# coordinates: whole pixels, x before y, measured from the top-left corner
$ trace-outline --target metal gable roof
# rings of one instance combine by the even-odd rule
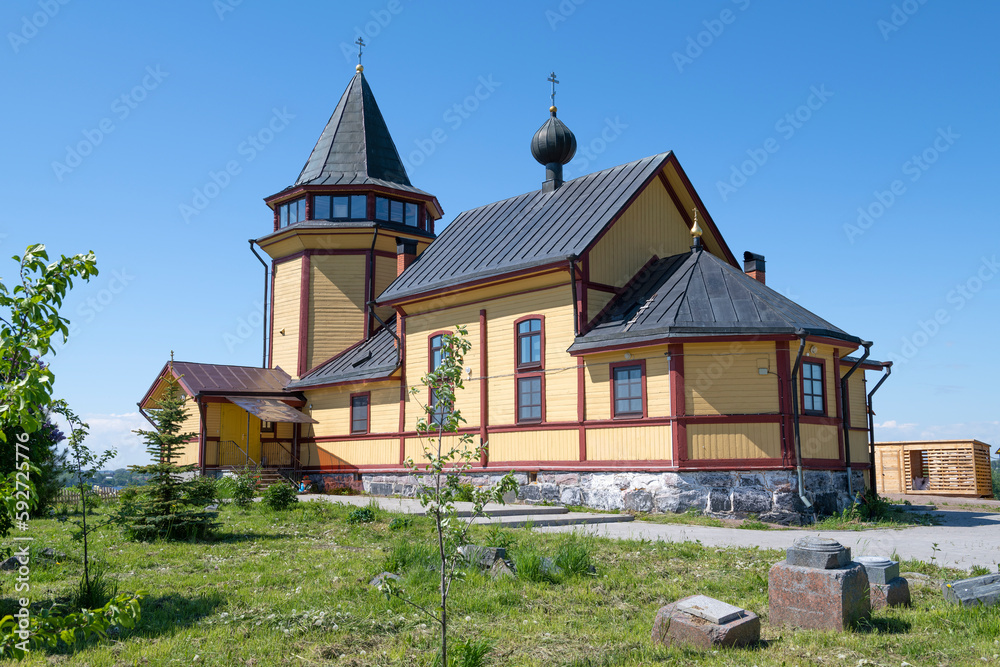
[[[552,192],[535,191],[467,211],[457,217],[413,264],[396,279],[379,298],[380,302],[411,296],[461,282],[500,275],[575,257],[585,250],[638,190],[660,170],[671,153],[667,152],[574,179]]]
[[[857,343],[861,341],[706,251],[698,251],[664,258],[652,263],[644,275],[611,303],[601,318],[588,333],[578,338],[569,350],[582,351],[601,347],[614,342],[643,342],[678,336],[744,334],[789,334],[801,331]]]
[[[174,372],[181,377],[181,382],[195,395],[205,392],[254,393],[282,394],[291,377],[280,368],[265,368],[179,362],[173,362]]]
[[[395,319],[391,319],[386,328],[381,329],[369,339],[347,349],[310,372],[299,380],[290,383],[287,387],[289,391],[305,389],[312,387],[350,381],[360,381],[387,378],[399,367],[399,359],[395,343]]]
[[[427,195],[422,191],[412,186],[394,143],[368,83],[363,74],[359,71],[353,78],[340,100],[292,188],[304,185],[377,185]]]

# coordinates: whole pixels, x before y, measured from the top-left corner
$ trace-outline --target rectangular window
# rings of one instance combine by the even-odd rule
[[[823,387],[823,365],[815,363],[802,362],[802,383],[803,405],[805,414],[820,415],[825,414]]]
[[[363,219],[367,218],[367,197],[364,195],[350,195],[350,219]]]
[[[518,368],[531,367],[538,367],[542,365],[541,346],[541,318],[533,318],[518,323],[517,334],[518,357],[517,362]]]
[[[614,417],[643,417],[643,401],[642,370],[641,366],[622,366],[613,368],[613,389]]]
[[[518,422],[540,422],[542,418],[542,378],[537,376],[518,378],[517,383]]]
[[[273,434],[275,431],[275,423],[268,421],[261,421],[261,433],[269,433]]]
[[[335,196],[333,199],[333,219],[337,220],[346,219],[349,217],[349,200],[347,196]]]
[[[403,223],[404,219],[404,206],[402,201],[390,200],[390,222]]]
[[[389,200],[382,197],[376,197],[375,219],[383,221],[389,221]]]
[[[304,197],[297,200],[289,205],[294,207],[294,214],[295,218],[294,222],[304,221],[306,219],[305,208],[306,201]],[[290,220],[291,222],[292,214],[290,210]]]
[[[362,394],[351,397],[351,433],[367,433],[369,429],[369,394]]]
[[[418,205],[413,203],[405,203],[405,224],[408,226],[417,226],[418,222]]]
[[[331,196],[318,195],[314,197],[314,204],[313,208],[314,212],[314,219],[319,220],[327,220],[331,219]]]
[[[284,227],[288,225],[288,208],[287,204],[279,206],[280,224],[281,227]]]
[[[443,335],[435,335],[430,340],[430,362],[431,370],[437,369],[441,364],[443,357],[442,358],[443,340]]]

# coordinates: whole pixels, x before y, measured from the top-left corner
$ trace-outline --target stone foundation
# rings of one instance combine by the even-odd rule
[[[620,510],[640,512],[667,512],[678,513],[693,509],[708,515],[726,518],[744,518],[753,514],[764,521],[783,524],[800,524],[809,521],[810,515],[798,496],[796,471],[731,471],[659,473],[624,472],[547,472],[530,473],[513,473],[519,487],[517,499],[528,504],[580,505],[599,510]],[[325,489],[339,486],[362,487],[365,493],[383,496],[414,496],[418,483],[417,476],[404,473],[364,473],[359,480],[353,473],[308,473],[309,478]],[[828,515],[845,508],[851,504],[845,471],[806,471],[804,475],[807,496],[812,499],[817,515]],[[496,484],[505,473],[468,473],[463,481],[479,486]],[[863,473],[854,471],[854,491],[864,490]]]

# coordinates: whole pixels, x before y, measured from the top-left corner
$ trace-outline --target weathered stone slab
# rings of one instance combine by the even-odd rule
[[[696,595],[677,602],[677,609],[709,621],[715,624],[726,624],[740,618],[746,613],[744,609],[704,595]]]
[[[953,603],[968,606],[974,606],[978,605],[991,606],[1000,602],[1000,573],[942,583],[942,591],[946,600]]]
[[[849,548],[844,548],[837,540],[812,536],[808,536],[794,541],[793,546],[787,549],[786,562],[790,565],[823,569],[831,569],[844,567],[851,562],[851,553]]]
[[[476,545],[464,545],[458,548],[458,552],[467,563],[474,565],[483,570],[489,570],[497,560],[504,560],[508,557],[504,548],[484,547]]]
[[[760,638],[760,620],[756,614],[739,608],[742,615],[726,623],[715,623],[703,617],[684,611],[680,607],[695,598],[707,599],[718,605],[732,606],[723,602],[702,596],[691,596],[667,605],[658,610],[652,629],[652,642],[668,645],[681,645],[700,649],[745,646],[757,643]]]
[[[497,559],[489,570],[489,574],[492,579],[511,578],[515,578],[515,570],[514,565],[512,562],[501,559]]]
[[[850,563],[845,567],[830,569],[792,565],[787,562],[779,562],[770,569],[768,578],[769,590],[769,623],[777,626],[784,625],[811,629],[843,631],[859,620],[870,616],[870,596],[869,583],[863,566],[857,563]]]
[[[899,577],[899,563],[883,557],[873,556],[860,556],[854,559],[865,567],[870,584],[886,585],[890,581]]]
[[[878,584],[870,581],[870,593],[871,607],[873,611],[887,607],[908,606],[911,604],[911,597],[907,580],[901,577],[896,577],[883,584]]]

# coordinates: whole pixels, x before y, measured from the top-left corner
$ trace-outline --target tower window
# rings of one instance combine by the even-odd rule
[[[389,200],[382,197],[377,197],[376,200],[375,216],[377,220],[388,221],[389,219]]]
[[[409,226],[417,226],[418,222],[418,206],[413,203],[405,203],[405,224]]]
[[[376,197],[375,215],[375,219],[381,221],[397,223],[415,227],[419,226],[420,205],[416,203],[400,201],[383,197]]]
[[[363,195],[335,196],[326,195],[315,195],[314,200],[314,219],[321,220],[352,220],[365,219],[367,215],[367,197]]]
[[[302,221],[306,219],[305,207],[306,201],[304,197],[279,206],[280,226],[284,227]]]
[[[399,223],[403,223],[404,213],[404,203],[396,200],[390,200],[390,221]]]

